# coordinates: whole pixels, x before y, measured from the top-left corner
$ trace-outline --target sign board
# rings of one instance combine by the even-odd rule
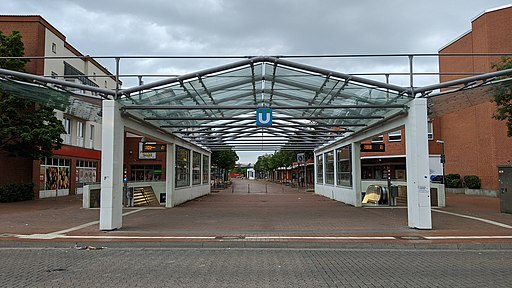
[[[305,155],[304,153],[300,153],[298,154],[297,155],[297,162],[302,163],[305,161]]]
[[[151,144],[156,145],[156,143],[144,143],[139,142],[139,159],[156,159],[156,153],[154,152],[144,152],[144,145]]]
[[[272,109],[270,108],[257,108],[256,113],[256,126],[271,126],[272,124]]]
[[[167,145],[165,144],[156,144],[144,143],[143,146],[143,152],[166,152]]]
[[[361,152],[385,152],[385,144],[381,143],[372,143],[368,144],[361,144]]]

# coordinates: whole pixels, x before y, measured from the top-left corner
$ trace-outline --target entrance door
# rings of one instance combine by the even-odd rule
[[[500,211],[503,213],[512,213],[512,167],[498,167],[499,176],[500,200]]]

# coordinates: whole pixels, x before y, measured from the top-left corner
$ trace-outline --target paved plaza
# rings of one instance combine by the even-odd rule
[[[354,249],[204,249],[109,248],[101,250],[80,250],[72,248],[31,249],[23,248],[0,248],[1,263],[0,268],[0,282],[3,287],[221,287],[509,287],[512,280],[510,259],[512,255],[512,250],[462,250]]]
[[[351,243],[358,246],[364,243],[397,244],[443,244],[462,245],[470,243],[499,245],[505,247],[512,244],[512,215],[499,212],[499,199],[495,198],[447,194],[447,208],[432,208],[433,230],[420,230],[407,228],[407,209],[403,207],[372,207],[356,208],[315,194],[304,189],[263,181],[235,179],[233,186],[172,208],[149,208],[137,207],[124,209],[123,228],[112,231],[100,231],[98,225],[99,209],[82,209],[80,195],[24,202],[0,204],[0,244],[4,246],[20,245],[24,243],[49,242],[89,243],[94,242],[153,242],[159,245],[175,243],[189,247],[295,247],[308,244],[317,247],[331,246],[338,243]]]

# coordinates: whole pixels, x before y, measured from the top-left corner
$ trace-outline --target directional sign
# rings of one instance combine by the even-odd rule
[[[372,143],[370,144],[361,144],[361,152],[385,152],[385,145],[383,144],[378,144]]]
[[[143,146],[143,152],[166,152],[167,145],[165,144],[150,144],[144,143]]]
[[[256,113],[256,126],[271,126],[272,124],[272,109],[270,108],[257,108]]]
[[[297,155],[297,162],[302,163],[305,161],[305,155],[304,153],[300,153],[298,154]]]

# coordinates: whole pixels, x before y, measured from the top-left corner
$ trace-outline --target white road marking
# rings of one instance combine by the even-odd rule
[[[469,219],[475,220],[487,223],[493,225],[509,229],[512,229],[512,226],[494,221],[476,217],[450,212],[434,209],[431,210],[433,211],[451,215]]]
[[[63,234],[82,229],[86,227],[94,225],[99,224],[99,221],[93,221],[87,223],[66,229],[54,232],[43,234],[18,235],[16,237],[24,239],[52,239],[59,238]],[[141,208],[125,213],[121,215],[125,216],[136,213],[147,209],[145,208]]]
[[[422,237],[429,240],[441,240],[460,239],[512,239],[512,236],[508,235],[509,236],[428,236]]]

